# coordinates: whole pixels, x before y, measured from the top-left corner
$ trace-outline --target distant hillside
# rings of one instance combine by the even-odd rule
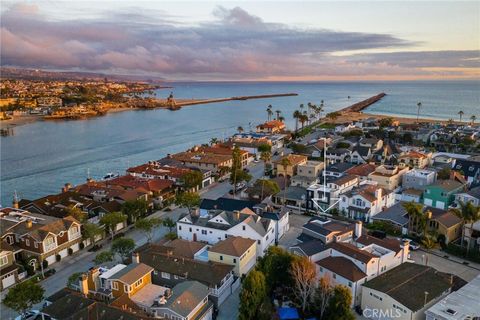
[[[113,75],[100,73],[84,72],[73,72],[51,71],[36,69],[25,69],[5,67],[0,67],[0,74],[1,78],[37,80],[102,80],[106,79],[114,81],[141,82],[156,83],[166,81],[160,77],[133,75]]]

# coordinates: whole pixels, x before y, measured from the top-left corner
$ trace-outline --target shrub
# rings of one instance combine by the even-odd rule
[[[47,260],[44,260],[42,263],[44,269],[48,268],[48,266],[49,264]]]
[[[68,251],[68,255],[72,255],[73,253],[73,249],[72,248],[68,248],[67,253]]]
[[[25,265],[25,270],[27,271],[27,275],[30,276],[34,275],[35,271],[34,272],[34,267],[30,265],[26,264],[28,265]]]
[[[177,234],[173,232],[170,232],[166,234],[165,237],[165,238],[169,240],[173,240],[177,239]]]
[[[383,231],[389,235],[394,236],[400,236],[401,234],[401,230],[390,223],[381,221],[375,221],[373,222],[368,224],[366,227],[371,230],[378,230]]]
[[[470,250],[467,255],[467,251],[466,248],[463,248],[455,244],[451,243],[449,243],[446,247],[444,251],[448,253],[456,256],[461,257],[467,260],[469,260],[473,262],[480,263],[480,252],[479,252],[475,250]]]
[[[83,250],[85,246],[85,245],[82,241],[79,245],[80,250]]]
[[[55,257],[57,262],[61,261],[61,257],[62,258],[60,254],[56,254],[56,256]]]

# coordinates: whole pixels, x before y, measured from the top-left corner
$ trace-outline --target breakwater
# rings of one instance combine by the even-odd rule
[[[371,105],[377,102],[383,98],[386,94],[382,92],[382,93],[376,95],[347,107],[340,110],[338,111],[342,113],[355,112],[360,112],[362,111]]]

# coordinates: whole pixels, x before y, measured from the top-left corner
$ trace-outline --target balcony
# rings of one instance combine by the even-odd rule
[[[218,288],[211,288],[209,293],[215,296],[220,296],[224,291],[226,289],[231,286],[231,285],[234,281],[234,276],[233,278],[232,274],[229,274],[223,284]]]
[[[47,252],[49,252],[57,248],[57,247],[56,243],[50,243],[52,244],[44,245],[45,250],[45,254]]]

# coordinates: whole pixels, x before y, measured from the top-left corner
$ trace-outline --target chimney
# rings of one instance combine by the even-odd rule
[[[238,221],[240,218],[240,212],[238,211],[233,212],[235,213],[235,217]]]
[[[432,212],[429,210],[428,209],[425,213],[425,215],[428,220],[432,219]]]
[[[138,252],[134,252],[132,255],[132,262],[136,264],[139,264],[140,262],[140,257]]]
[[[358,239],[360,236],[361,238],[363,225],[362,221],[356,221],[355,224],[355,228],[354,233],[355,231],[355,237]]]
[[[85,296],[87,296],[89,292],[88,283],[88,278],[87,274],[82,274],[80,278],[80,289],[81,293]]]
[[[376,188],[375,191],[375,196],[377,200],[380,199],[381,201],[382,195],[382,188]]]
[[[33,221],[31,219],[27,219],[26,222],[26,228],[30,229],[31,227],[32,229]]]

